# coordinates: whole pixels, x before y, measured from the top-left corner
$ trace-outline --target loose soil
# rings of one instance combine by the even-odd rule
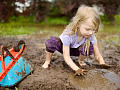
[[[40,37],[30,36],[19,36],[15,37],[0,37],[0,46],[4,45],[8,47],[9,48],[11,48],[13,44],[16,40],[20,40],[20,39],[24,40],[27,46],[27,47],[22,57],[23,57],[31,64],[34,69],[33,73],[32,73],[19,83],[15,86],[9,89],[10,90],[15,90],[15,87],[19,89],[17,90],[82,90],[109,90],[120,90],[120,83],[119,81],[117,82],[106,83],[105,82],[107,82],[107,80],[112,80],[103,78],[106,80],[104,82],[106,85],[101,84],[102,82],[97,82],[98,79],[101,79],[101,80],[98,81],[102,81],[102,78],[105,76],[104,72],[101,73],[101,69],[98,69],[93,65],[91,63],[87,64],[85,68],[88,70],[88,74],[82,77],[83,76],[74,76],[74,71],[71,70],[64,61],[62,54],[55,52],[54,56],[52,57],[52,61],[49,68],[47,69],[45,69],[41,68],[41,67],[45,60],[45,44],[44,46],[45,41],[50,37],[38,38]],[[106,72],[110,72],[114,73],[113,77],[109,77],[113,79],[116,74],[119,79],[120,79],[120,47],[113,44],[112,45],[108,43],[103,42],[99,42],[102,43],[102,48],[100,48],[100,50],[104,59],[107,64],[112,65],[113,65],[113,67],[104,71]],[[91,56],[91,58],[89,58],[89,62],[95,63],[94,56]],[[77,61],[77,57],[72,57],[73,61],[78,65]],[[0,87],[0,90],[8,90],[8,89],[8,88]],[[111,83],[113,86],[111,89]],[[89,84],[93,82],[95,83],[91,84]],[[96,77],[100,76],[99,78]],[[92,77],[93,79],[89,78]],[[114,85],[115,83],[117,85]],[[94,81],[89,81],[92,80]],[[97,74],[98,72],[98,76]],[[82,82],[84,83],[81,83]]]

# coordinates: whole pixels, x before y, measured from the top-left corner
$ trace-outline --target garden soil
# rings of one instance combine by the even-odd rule
[[[74,76],[74,74],[75,72],[70,68],[68,66],[64,61],[62,54],[58,53],[60,52],[55,52],[52,58],[52,61],[49,68],[48,69],[44,69],[41,67],[45,60],[45,46],[44,44],[45,42],[49,37],[40,38],[36,36],[17,36],[15,37],[0,37],[0,46],[4,45],[10,48],[12,47],[14,42],[20,40],[24,40],[27,46],[26,50],[24,52],[23,57],[31,64],[34,69],[34,71],[28,76],[15,86],[10,88],[8,89],[10,90],[16,90],[16,88],[19,90],[108,90],[106,89],[113,90],[120,90],[120,82],[118,81],[117,85],[110,89],[109,87],[111,87],[111,84],[109,84],[109,86],[102,85],[104,86],[100,86],[101,84],[98,86],[93,85],[89,86],[88,83],[92,82],[90,81],[91,77],[88,81],[88,79],[82,79],[88,77],[90,73],[91,72],[96,73],[93,71],[97,69],[97,67],[96,67],[90,63],[86,65],[85,69],[89,70],[88,71],[88,74],[84,76]],[[106,70],[112,72],[115,74],[111,78],[115,78],[114,77],[116,74],[118,78],[120,75],[120,47],[113,44],[111,44],[103,42],[98,42],[103,44],[100,46],[100,50],[103,57],[106,63],[110,65],[113,65],[113,67],[109,69]],[[78,81],[82,80],[87,80],[88,82],[83,85],[81,84],[79,85],[80,82],[77,83],[77,79]],[[90,62],[95,63],[94,56],[92,56],[88,59],[90,59]],[[78,65],[77,61],[77,57],[72,57],[73,61]],[[0,90],[9,90],[7,89],[9,88],[1,87],[0,86]],[[116,83],[117,82],[113,82],[112,85]],[[96,74],[91,74],[94,75]],[[103,74],[102,72],[101,74]],[[84,81],[80,81],[82,82]]]

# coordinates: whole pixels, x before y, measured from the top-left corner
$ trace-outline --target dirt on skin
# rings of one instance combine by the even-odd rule
[[[47,69],[45,69],[41,68],[41,67],[45,60],[45,46],[44,44],[48,37],[42,38],[27,36],[19,36],[17,37],[0,37],[0,46],[6,46],[9,48],[11,48],[13,44],[16,40],[20,40],[20,39],[24,40],[27,46],[27,47],[22,57],[23,57],[30,62],[33,68],[34,68],[34,72],[30,75],[28,76],[23,80],[15,86],[9,89],[10,90],[15,90],[15,87],[19,88],[17,89],[20,90],[82,90],[80,89],[85,90],[105,90],[104,87],[100,89],[98,88],[82,88],[82,86],[79,86],[72,82],[70,78],[72,74],[73,75],[74,75],[74,71],[71,70],[64,61],[62,54],[56,52],[52,58],[52,61],[49,68]],[[104,59],[107,64],[112,65],[114,66],[108,70],[115,72],[119,77],[120,75],[120,47],[103,42],[103,46],[100,50]],[[87,65],[86,69],[87,69],[89,73],[89,69],[90,70],[97,68],[89,65]],[[77,61],[77,57],[72,57],[75,63],[78,64]],[[83,77],[79,76],[74,76],[73,78],[81,79]],[[8,90],[8,89],[8,88],[0,87],[0,90]],[[95,61],[93,56],[92,55],[91,60]],[[116,88],[116,90],[120,90],[120,88]],[[87,75],[83,76],[86,77]]]

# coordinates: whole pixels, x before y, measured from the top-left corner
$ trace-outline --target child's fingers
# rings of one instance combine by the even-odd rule
[[[81,69],[76,70],[78,71],[74,71],[76,72],[75,75],[78,76],[76,75],[80,76],[81,75],[82,76],[87,74],[87,70]]]
[[[87,70],[83,69],[83,72],[89,72]]]
[[[112,67],[112,65],[102,64],[100,66],[105,69],[108,69]]]
[[[82,74],[78,73],[73,74],[76,76],[80,76]]]
[[[81,73],[81,76],[85,75],[83,74],[85,73]]]
[[[84,75],[88,74],[86,73],[88,72],[84,72]]]
[[[93,65],[97,68],[104,69],[108,69],[114,67],[112,65],[102,64],[95,64]]]

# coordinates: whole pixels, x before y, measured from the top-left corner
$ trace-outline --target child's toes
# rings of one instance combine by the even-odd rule
[[[48,65],[44,64],[43,63],[42,68],[48,68]]]

